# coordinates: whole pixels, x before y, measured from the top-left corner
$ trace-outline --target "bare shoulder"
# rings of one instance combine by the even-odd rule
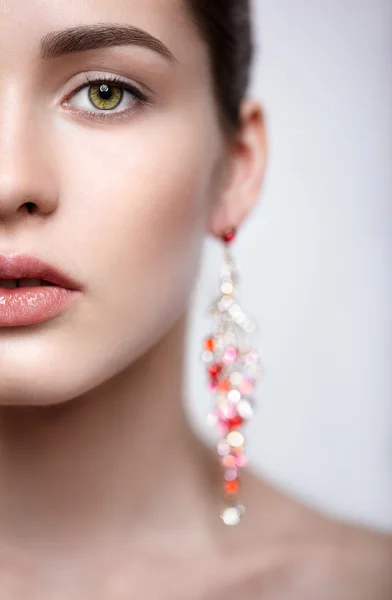
[[[326,584],[330,583],[337,586],[336,600],[392,600],[392,535],[348,524],[337,523],[332,525],[330,535],[320,546],[320,550],[315,557],[315,574]],[[335,596],[331,595],[331,600],[335,600]]]
[[[259,523],[255,517],[248,528],[244,523],[243,534],[233,536],[233,546],[237,548],[236,567],[230,570],[236,575],[211,596],[211,600],[314,600],[392,600],[392,534],[385,533],[340,521],[306,505],[274,488],[263,488],[264,510],[259,511]],[[258,514],[254,505],[252,514]],[[268,519],[261,517],[268,514]]]
[[[331,517],[298,503],[298,523],[303,531],[303,535],[296,533],[292,539],[301,540],[299,544],[289,544],[287,573],[293,592],[293,599],[307,600],[315,597],[319,600],[392,600],[392,534],[374,530],[369,527],[351,524]]]
[[[286,574],[283,567],[280,572],[285,590],[293,600],[311,600],[315,598],[319,600],[392,600],[392,535],[371,530],[367,528],[335,521],[326,517],[320,516],[320,529],[315,529],[314,536],[310,536],[296,548],[289,548],[287,555]],[[279,572],[276,571],[274,580],[275,590],[279,589]],[[282,589],[282,600],[285,596]]]
[[[289,600],[392,600],[392,536],[345,524],[330,522],[325,518],[327,531],[323,537],[299,538],[263,548],[259,557],[244,555],[242,559],[238,556],[237,576],[228,580],[226,584],[221,582],[212,595],[203,596],[203,600]],[[238,568],[243,560],[243,569]]]

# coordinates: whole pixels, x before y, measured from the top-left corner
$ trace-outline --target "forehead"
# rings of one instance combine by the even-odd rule
[[[193,16],[187,4],[187,0],[17,0],[0,0],[0,45],[1,51],[5,50],[5,45],[16,47],[38,46],[41,37],[53,31],[84,25],[99,23],[112,24],[127,24],[144,30],[163,42],[178,61],[186,64],[193,61],[207,63],[207,49],[193,20]]]

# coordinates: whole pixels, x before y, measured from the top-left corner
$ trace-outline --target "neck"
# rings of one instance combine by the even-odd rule
[[[109,551],[131,539],[161,547],[173,545],[174,535],[181,536],[181,543],[204,547],[211,534],[210,527],[219,518],[220,478],[219,464],[213,462],[212,455],[194,435],[185,418],[182,395],[184,364],[185,316],[155,347],[127,369],[83,396],[60,405],[42,407],[10,406],[0,408],[0,537],[12,544],[39,552],[86,553],[103,546]]]

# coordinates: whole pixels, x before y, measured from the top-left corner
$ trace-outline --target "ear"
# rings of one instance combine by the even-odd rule
[[[257,201],[259,197],[264,178],[267,158],[267,142],[264,113],[260,104],[252,99],[247,99],[242,102],[240,109],[240,129],[230,141],[223,169],[223,180],[219,185],[217,197],[210,216],[209,233],[216,237],[221,237],[222,232],[230,228],[238,229],[246,218]]]

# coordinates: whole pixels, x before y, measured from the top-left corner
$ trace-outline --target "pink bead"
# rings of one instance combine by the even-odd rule
[[[236,361],[237,357],[237,352],[236,348],[232,347],[228,347],[225,351],[223,357],[223,362],[227,365],[233,364]]]
[[[238,475],[238,470],[235,468],[229,468],[225,470],[224,475],[224,479],[227,481],[233,481],[237,479]]]
[[[244,454],[242,454],[236,457],[236,466],[239,468],[245,467],[248,463],[248,457]]]
[[[217,451],[220,456],[225,456],[229,454],[230,452],[230,447],[226,440],[222,440],[224,441],[219,442],[217,446]]]
[[[236,411],[235,407],[231,404],[226,404],[225,406],[221,406],[220,409],[220,416],[223,420],[227,419],[231,419],[236,415]]]
[[[252,382],[248,379],[244,379],[238,386],[239,391],[244,395],[247,395],[253,392],[254,386]]]
[[[208,385],[208,390],[212,392],[216,391],[218,386],[217,382],[215,381],[210,381]]]
[[[236,457],[231,454],[222,457],[221,462],[224,467],[229,468],[236,468]]]
[[[217,429],[220,434],[225,435],[228,433],[229,429],[228,425],[225,422],[221,421],[220,421],[217,426]]]

